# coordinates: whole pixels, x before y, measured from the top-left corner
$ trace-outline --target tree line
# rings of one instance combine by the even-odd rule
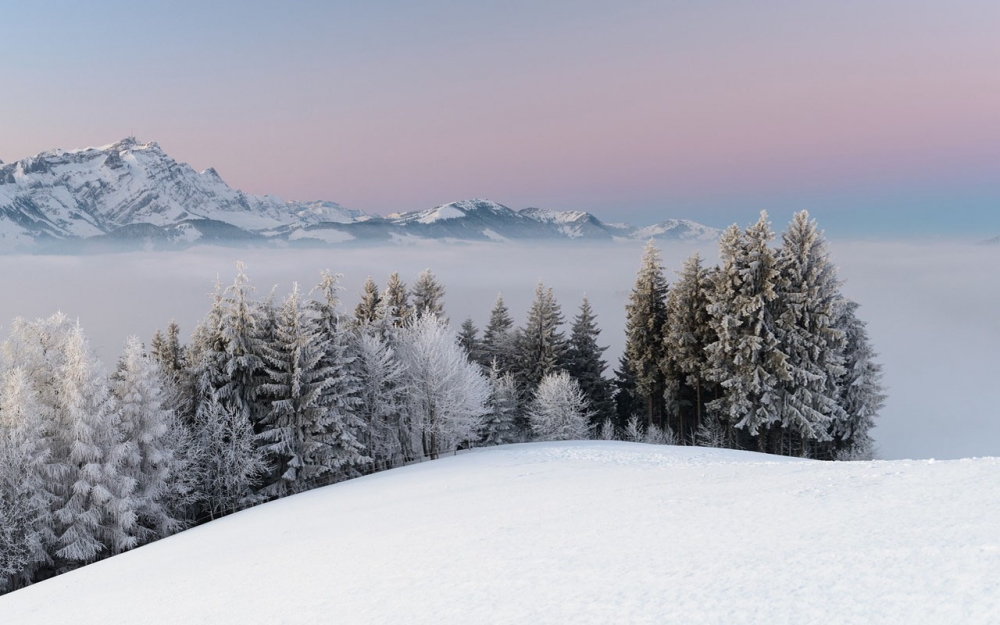
[[[230,286],[217,285],[210,309],[185,345],[175,322],[153,337],[147,350],[137,338],[129,338],[113,372],[105,372],[79,325],[60,314],[36,321],[16,320],[3,346],[0,373],[0,592],[31,583],[256,504],[342,480],[471,447],[537,440],[608,439],[734,447],[831,459],[871,455],[870,429],[883,400],[879,370],[855,304],[839,295],[839,283],[815,224],[798,214],[776,250],[765,217],[745,231],[734,226],[720,239],[720,266],[706,269],[694,255],[669,289],[654,246],[648,245],[627,307],[627,346],[613,381],[608,378],[595,313],[585,296],[566,334],[564,317],[551,289],[539,284],[524,324],[517,327],[501,296],[497,297],[482,335],[469,318],[454,332],[444,312],[444,288],[428,269],[409,288],[394,272],[381,290],[369,277],[352,315],[342,309],[338,276],[327,272],[306,296],[295,286],[286,298],[258,297],[241,263]]]

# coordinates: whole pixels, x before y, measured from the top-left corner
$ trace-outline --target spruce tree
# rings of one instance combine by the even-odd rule
[[[418,318],[429,315],[434,315],[446,321],[443,305],[444,288],[438,282],[429,269],[425,269],[417,278],[412,291],[414,316]]]
[[[413,309],[410,303],[406,285],[401,280],[397,272],[393,272],[388,279],[386,288],[381,297],[382,314],[392,326],[398,328],[409,324],[413,317]]]
[[[825,241],[806,211],[797,212],[782,237],[783,243],[777,258],[780,279],[776,300],[775,335],[786,358],[787,377],[782,380],[778,417],[785,436],[777,452],[807,456],[811,442],[826,441],[831,422],[844,420],[845,414],[839,403],[838,381],[845,373],[843,362],[844,332],[836,326],[840,309],[839,283],[834,265],[829,260]]]
[[[665,357],[663,335],[666,318],[666,300],[668,288],[660,261],[659,252],[650,239],[645,248],[635,284],[630,294],[626,310],[626,344],[625,351],[630,370],[635,377],[637,391],[645,399],[647,425],[664,425],[663,396],[665,389],[665,379],[661,367]]]
[[[495,361],[501,372],[510,372],[513,365],[515,340],[514,333],[514,322],[503,300],[502,295],[498,294],[490,314],[489,321],[484,331],[482,346],[482,359],[479,363],[486,367],[491,367]]]
[[[484,352],[481,341],[478,337],[478,329],[471,318],[467,318],[461,325],[458,335],[458,341],[467,354],[470,361],[478,364],[482,361]]]
[[[354,316],[356,325],[368,325],[376,323],[380,317],[381,309],[381,296],[379,295],[378,288],[371,276],[368,276],[362,290],[361,299],[355,309]]]
[[[226,289],[222,301],[222,311],[220,326],[223,349],[221,383],[216,389],[219,400],[234,410],[236,414],[246,418],[256,433],[260,433],[260,422],[266,411],[266,407],[258,398],[260,387],[264,379],[264,363],[262,356],[266,347],[272,316],[268,313],[269,307],[264,308],[258,307],[252,297],[254,290],[245,272],[245,264],[237,263],[237,274],[232,285]]]
[[[540,281],[536,287],[535,298],[529,310],[525,325],[519,333],[516,348],[515,376],[524,393],[533,394],[536,387],[545,376],[565,367],[566,362],[567,342],[560,328],[563,323],[561,309],[555,298],[551,288],[546,289]]]
[[[775,312],[780,278],[775,251],[769,246],[774,237],[765,211],[759,220],[744,232],[734,225],[725,231],[720,240],[720,254],[722,265],[716,279],[709,308],[712,328],[718,339],[707,347],[710,362],[709,377],[721,385],[725,395],[710,405],[730,426],[758,439],[756,445],[760,451],[767,451],[775,446],[768,436],[778,418],[782,383],[788,381],[787,366],[775,333]]]
[[[886,397],[882,381],[882,366],[875,362],[876,354],[869,340],[865,322],[857,318],[858,303],[844,299],[841,303],[836,326],[845,334],[842,351],[844,372],[838,381],[839,393],[839,404],[843,411],[841,417],[832,421],[829,431],[833,439],[833,449],[820,457],[824,459],[873,459],[875,455],[874,442],[870,434],[879,412],[884,405]]]
[[[675,429],[682,441],[690,440],[689,435],[697,431],[702,422],[702,411],[706,398],[704,394],[708,364],[705,349],[715,338],[709,323],[709,296],[713,287],[709,273],[702,265],[700,257],[696,251],[687,261],[667,297],[667,317],[664,330],[665,374],[676,372],[682,376],[680,387],[682,410]],[[689,416],[685,420],[684,411]]]
[[[138,520],[136,536],[139,542],[146,542],[172,534],[183,527],[183,519],[174,517],[175,512],[169,505],[174,482],[183,480],[183,473],[187,468],[180,457],[175,455],[173,429],[180,426],[171,410],[166,405],[159,362],[144,354],[142,343],[134,336],[127,339],[124,352],[112,380],[112,391],[117,403],[118,418],[126,450],[121,468],[135,484],[132,497]]]
[[[480,433],[480,444],[488,446],[517,442],[523,438],[523,433],[519,431],[517,424],[520,400],[515,380],[511,374],[502,372],[495,362],[489,369],[490,395],[488,406],[489,410],[484,417]]]
[[[647,407],[643,397],[638,393],[635,375],[631,369],[627,357],[624,353],[619,359],[619,364],[615,371],[615,377],[613,381],[614,389],[614,401],[615,407],[614,424],[617,430],[624,430],[630,419],[646,412]]]
[[[614,416],[615,408],[612,399],[612,389],[610,381],[604,378],[603,374],[608,365],[602,356],[607,347],[599,346],[597,341],[600,330],[597,325],[596,318],[588,298],[584,296],[579,312],[573,321],[566,359],[566,370],[578,383],[590,407],[592,424],[595,428],[605,420]]]

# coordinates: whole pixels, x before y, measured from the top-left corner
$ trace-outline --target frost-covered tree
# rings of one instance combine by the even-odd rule
[[[469,362],[454,333],[444,322],[433,315],[425,315],[417,318],[414,324],[401,333],[399,345],[400,357],[405,366],[409,415],[414,430],[419,433],[424,455],[435,459],[441,453],[456,450],[458,445],[476,439],[483,417],[488,411],[489,385],[479,366]]]
[[[515,376],[523,391],[531,395],[544,376],[566,367],[566,353],[568,348],[566,339],[559,327],[564,323],[561,309],[555,298],[551,288],[546,289],[540,281],[536,287],[535,298],[530,307],[525,325],[518,334],[516,349],[516,362],[514,369]]]
[[[445,321],[443,302],[444,289],[429,269],[425,269],[418,277],[412,289],[413,307],[415,317],[419,318],[424,316],[433,315]]]
[[[838,381],[839,393],[839,404],[843,411],[841,418],[833,420],[830,428],[833,449],[821,454],[820,458],[861,459],[872,459],[875,455],[874,442],[870,434],[879,411],[884,405],[886,397],[882,381],[882,366],[875,362],[876,354],[869,340],[865,323],[857,317],[858,303],[843,299],[836,326],[845,334],[842,353],[844,372]]]
[[[516,442],[524,439],[524,433],[519,431],[517,422],[520,400],[520,393],[512,375],[501,371],[498,364],[494,362],[489,370],[490,395],[488,405],[488,411],[484,416],[479,439],[481,444],[486,446],[504,444]]]
[[[296,284],[292,292],[276,312],[274,339],[264,352],[266,380],[259,389],[270,409],[262,419],[258,439],[271,473],[264,490],[266,496],[279,497],[304,491],[328,481],[331,475],[347,466],[360,464],[362,457],[360,444],[339,420],[340,414],[328,406],[329,395],[324,392],[334,373],[324,365],[324,357],[327,353],[327,342],[308,321]]]
[[[716,278],[709,308],[712,328],[718,339],[707,347],[710,364],[708,376],[721,385],[725,396],[712,402],[711,408],[726,419],[729,425],[757,438],[757,448],[764,452],[770,448],[767,436],[778,418],[782,383],[788,380],[787,366],[775,332],[775,310],[780,278],[775,251],[769,246],[774,237],[766,213],[762,212],[759,221],[744,232],[734,225],[725,231],[720,240],[720,256],[722,264]]]
[[[482,346],[482,359],[479,363],[486,367],[491,367],[495,360],[501,372],[511,372],[514,358],[515,343],[514,322],[504,301],[502,295],[498,294],[490,314],[489,321],[484,331]]]
[[[688,259],[668,295],[664,333],[664,375],[674,371],[681,376],[678,401],[681,406],[676,425],[681,441],[688,440],[688,433],[695,433],[702,424],[702,410],[706,399],[704,394],[708,364],[705,350],[706,346],[715,340],[709,321],[709,296],[713,287],[709,273],[702,265],[700,257],[697,252]]]
[[[838,279],[835,268],[829,259],[825,241],[806,211],[797,212],[782,237],[783,242],[777,257],[779,280],[777,291],[774,331],[785,359],[787,377],[781,380],[781,394],[777,417],[786,436],[776,452],[806,456],[810,442],[827,440],[830,423],[845,420],[845,413],[839,403],[838,381],[845,374],[843,353],[844,333],[837,325],[841,304]]]
[[[635,284],[629,295],[629,301],[626,307],[626,342],[625,353],[630,369],[635,378],[637,392],[645,398],[647,425],[662,424],[664,420],[663,411],[663,396],[665,389],[665,381],[661,366],[664,360],[663,330],[666,319],[666,300],[668,287],[663,272],[658,251],[651,239],[645,248]]]
[[[341,449],[351,449],[360,438],[363,426],[356,414],[360,389],[359,382],[353,370],[354,356],[351,352],[352,333],[348,317],[340,309],[339,295],[341,288],[338,283],[340,276],[325,270],[321,275],[321,282],[311,291],[317,296],[308,305],[310,313],[308,321],[312,327],[310,331],[324,344],[323,357],[317,365],[327,371],[323,394],[323,402],[333,425],[334,440]],[[351,469],[340,471],[345,475],[351,473]]]
[[[127,339],[124,351],[111,382],[124,446],[121,471],[133,481],[132,500],[137,517],[136,534],[138,541],[144,542],[172,534],[183,527],[183,519],[175,516],[177,512],[171,505],[177,492],[175,482],[183,483],[184,474],[188,469],[183,454],[175,454],[174,445],[178,439],[173,430],[181,425],[164,402],[163,377],[159,363],[145,354],[141,342],[134,336]]]
[[[4,371],[0,380],[0,594],[32,582],[38,570],[50,566],[52,562],[48,549],[54,542],[54,520],[51,516],[51,507],[56,499],[49,489],[59,479],[58,464],[51,462],[50,440],[46,431],[42,411],[28,377],[20,366]]]
[[[546,374],[538,386],[533,399],[528,408],[528,418],[532,432],[536,440],[544,441],[589,439],[591,434],[590,414],[587,402],[577,382],[564,371]]]
[[[266,348],[270,322],[268,307],[260,308],[252,298],[254,290],[245,272],[245,265],[238,262],[235,280],[223,293],[221,318],[219,324],[223,352],[221,358],[222,370],[216,374],[220,383],[215,388],[218,399],[244,418],[259,432],[259,425],[266,412],[266,406],[257,400],[264,377],[264,362],[262,356]]]
[[[398,328],[407,325],[412,321],[413,309],[409,301],[409,296],[406,285],[402,281],[397,272],[393,272],[388,279],[386,288],[382,294],[380,304],[383,311],[381,315],[392,326]]]
[[[459,343],[466,352],[470,361],[476,363],[481,363],[483,356],[483,351],[482,342],[477,335],[479,331],[471,318],[467,318],[461,325],[458,335],[458,339]]]
[[[592,421],[591,425],[595,427],[613,415],[615,408],[613,403],[611,382],[603,377],[607,364],[602,355],[607,348],[598,345],[598,337],[600,333],[593,310],[588,299],[585,295],[579,311],[573,322],[566,357],[566,370],[579,384],[590,409]]]
[[[355,309],[354,314],[355,323],[359,325],[367,325],[374,324],[380,318],[380,314],[382,310],[381,303],[381,297],[379,293],[378,288],[371,276],[368,276],[362,288],[361,298]]]
[[[419,455],[414,444],[415,434],[410,422],[410,414],[406,408],[408,400],[405,370],[395,351],[386,339],[376,333],[361,333],[357,334],[353,350],[355,355],[353,368],[359,384],[357,416],[363,425],[360,436],[363,447],[370,459],[373,470],[388,469],[416,459]]]
[[[220,401],[215,391],[210,389],[208,395],[199,403],[196,421],[198,428],[196,435],[202,467],[199,473],[202,481],[199,485],[206,516],[212,519],[249,507],[259,500],[254,488],[259,477],[265,473],[266,465],[262,453],[255,443],[255,436],[249,421],[234,407]]]

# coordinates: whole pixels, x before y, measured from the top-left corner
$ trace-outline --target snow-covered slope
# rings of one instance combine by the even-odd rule
[[[597,442],[516,445],[482,450],[369,476],[258,507],[0,598],[0,620],[5,623],[428,623],[1000,623],[999,459],[833,463],[794,460],[741,452]]]
[[[661,239],[671,239],[691,241],[711,241],[717,239],[721,234],[721,230],[703,225],[693,221],[684,219],[669,219],[650,226],[637,229],[630,233],[631,238],[645,240],[650,238]]]
[[[564,236],[573,239],[585,238],[590,239],[609,239],[612,235],[607,226],[590,213],[579,211],[555,211],[537,208],[525,208],[518,213],[540,222],[554,225]]]

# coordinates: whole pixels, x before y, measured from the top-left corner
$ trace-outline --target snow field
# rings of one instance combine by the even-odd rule
[[[0,598],[0,621],[7,623],[183,623],[728,623],[987,623],[1000,621],[1000,460],[994,458],[948,461],[888,461],[861,463],[820,463],[744,452],[595,441],[514,445],[479,450],[364,477],[257,507]]]

